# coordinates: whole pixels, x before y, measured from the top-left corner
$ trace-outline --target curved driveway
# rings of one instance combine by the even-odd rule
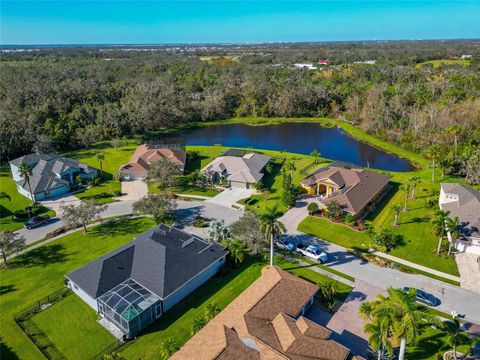
[[[214,219],[223,219],[227,225],[237,220],[242,214],[240,211],[213,203],[209,203],[200,201],[193,201],[177,200],[178,206],[176,210],[176,218],[180,219],[175,225],[188,231],[195,233],[200,236],[204,236],[208,233],[206,228],[200,229],[190,226],[197,216]],[[59,218],[55,218],[52,222],[31,230],[22,229],[15,232],[24,236],[28,244],[44,239],[47,234],[59,228],[64,225],[63,221]],[[133,212],[132,205],[136,201],[132,200],[116,202],[107,205],[107,209],[101,215],[102,219],[132,214]]]

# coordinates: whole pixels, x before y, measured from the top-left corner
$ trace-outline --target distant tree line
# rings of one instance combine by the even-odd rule
[[[97,141],[176,128],[193,123],[236,116],[243,117],[333,117],[346,120],[368,132],[417,152],[436,146],[433,152],[442,171],[475,179],[480,170],[479,150],[480,126],[480,62],[474,60],[468,66],[447,65],[436,68],[430,65],[415,67],[416,62],[442,56],[451,56],[474,50],[469,42],[423,43],[385,43],[311,45],[259,46],[250,51],[237,49],[239,61],[233,61],[226,57],[212,62],[201,61],[197,53],[206,49],[179,53],[159,52],[121,52],[117,50],[102,52],[90,49],[48,50],[38,53],[3,55],[0,64],[0,153],[2,162],[35,149],[69,149],[89,146]],[[285,65],[298,60],[313,60],[326,57],[341,65],[332,65],[319,72],[292,68]],[[381,59],[376,65],[354,65],[352,59]]]

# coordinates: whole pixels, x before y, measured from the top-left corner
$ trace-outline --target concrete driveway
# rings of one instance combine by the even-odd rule
[[[355,286],[350,294],[333,316],[317,305],[312,306],[307,313],[306,317],[319,324],[328,328],[332,333],[330,338],[347,347],[351,350],[353,354],[366,357],[366,351],[368,348],[368,335],[363,330],[365,322],[358,314],[360,306],[364,301],[370,301],[375,299],[376,293],[387,294],[383,289],[376,287],[362,281],[356,280]]]
[[[135,201],[140,199],[148,195],[148,187],[146,183],[142,180],[135,180],[131,181],[121,181],[121,191],[123,195],[117,198],[120,201]]]
[[[57,216],[61,216],[61,212],[60,208],[65,205],[71,205],[78,206],[81,202],[82,201],[73,195],[69,195],[69,196],[60,197],[48,200],[42,201],[41,202],[42,205],[49,209],[54,210],[57,214]]]
[[[205,201],[205,202],[210,203],[221,205],[227,207],[231,207],[235,203],[243,199],[245,199],[253,195],[256,191],[253,189],[229,188],[223,191],[217,195]]]

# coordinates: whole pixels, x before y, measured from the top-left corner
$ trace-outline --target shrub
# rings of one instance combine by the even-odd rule
[[[122,196],[122,192],[119,190],[115,190],[114,192],[114,196],[118,197],[121,196]]]
[[[310,215],[313,215],[319,212],[319,207],[317,203],[315,202],[311,202],[307,207],[307,209]]]
[[[63,226],[61,227],[56,229],[46,234],[45,237],[47,239],[55,237],[64,233],[70,229],[65,226]]]
[[[351,214],[346,214],[343,219],[346,224],[350,225],[354,224],[355,220],[353,215]]]
[[[92,180],[92,184],[95,186],[97,186],[101,183],[101,179],[100,177],[96,177]]]

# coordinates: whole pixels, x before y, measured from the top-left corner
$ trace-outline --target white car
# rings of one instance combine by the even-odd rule
[[[281,239],[280,241],[276,241],[275,244],[278,248],[285,250],[287,250],[291,251],[295,249],[295,245],[294,245],[287,240],[285,239]]]
[[[327,253],[322,251],[318,248],[317,247],[312,245],[308,245],[305,249],[299,249],[298,251],[303,255],[309,258],[314,260],[319,263],[323,263],[327,261],[328,257]]]

